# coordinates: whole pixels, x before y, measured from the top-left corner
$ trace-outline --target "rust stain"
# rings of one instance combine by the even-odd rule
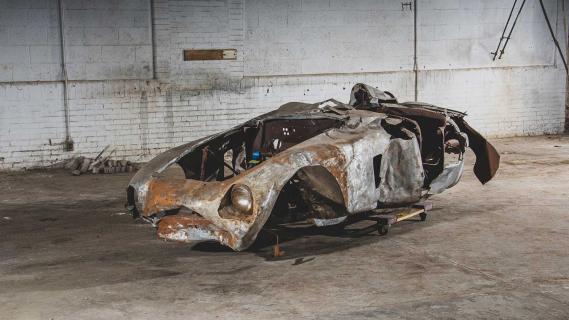
[[[189,239],[179,238],[178,233],[185,230],[194,230],[197,232],[204,232],[209,233],[219,241],[231,247],[235,246],[235,238],[229,232],[220,229],[211,223],[211,222],[197,214],[194,213],[190,215],[175,215],[163,217],[158,224],[157,233],[158,236],[167,240],[182,242],[192,241]]]
[[[150,182],[148,189],[148,196],[142,214],[145,216],[149,216],[158,212],[168,210],[179,208],[186,189],[186,181],[181,179],[155,179]]]

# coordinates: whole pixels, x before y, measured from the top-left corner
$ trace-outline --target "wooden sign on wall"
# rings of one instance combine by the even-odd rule
[[[236,49],[187,49],[183,51],[184,61],[222,60],[236,60]]]

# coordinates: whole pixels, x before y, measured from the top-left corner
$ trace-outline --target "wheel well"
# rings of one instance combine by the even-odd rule
[[[298,170],[283,186],[280,191],[274,207],[271,213],[270,220],[273,223],[280,223],[304,220],[310,218],[330,219],[347,215],[343,194],[337,179],[329,170],[322,166],[317,165],[304,167]]]

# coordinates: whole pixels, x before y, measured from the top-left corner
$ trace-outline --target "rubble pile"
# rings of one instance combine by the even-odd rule
[[[78,176],[85,173],[98,174],[106,174],[130,172],[137,170],[138,168],[137,164],[127,160],[115,160],[110,158],[113,152],[111,152],[105,157],[102,156],[106,149],[106,148],[95,158],[90,158],[81,156],[73,158],[65,165],[65,169],[69,170],[74,175]]]

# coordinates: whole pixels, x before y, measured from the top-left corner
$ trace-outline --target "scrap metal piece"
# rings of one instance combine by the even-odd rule
[[[462,159],[457,162],[452,164],[447,165],[441,174],[430,183],[429,194],[436,194],[441,193],[445,190],[450,188],[457,184],[462,176],[464,168],[464,160]]]
[[[335,225],[339,224],[345,221],[347,217],[348,216],[344,216],[340,217],[331,219],[322,219],[314,218],[310,220],[317,226],[320,227]]]
[[[223,244],[228,245],[230,244],[231,239],[227,232],[218,228],[206,219],[197,215],[193,216],[185,216],[167,216],[159,220],[157,232],[158,236],[167,240],[186,242],[198,240],[216,240]]]

